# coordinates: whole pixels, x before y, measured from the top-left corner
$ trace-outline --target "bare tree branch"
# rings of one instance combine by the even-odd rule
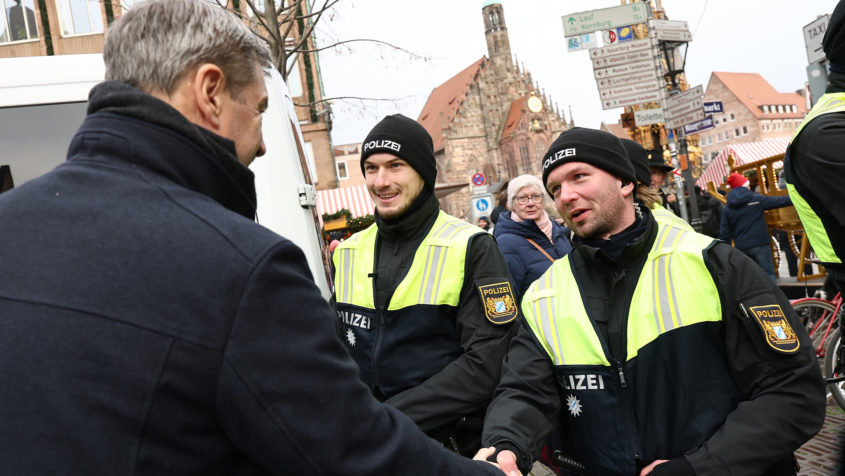
[[[393,49],[398,50],[406,54],[415,59],[418,59],[426,61],[430,61],[431,57],[422,55],[406,49],[389,42],[381,40],[364,38],[362,39],[353,39],[334,42],[332,44],[314,49],[300,49],[299,53],[307,53],[318,52],[339,47],[341,45],[350,43],[361,42],[375,43],[376,44],[389,47]]]

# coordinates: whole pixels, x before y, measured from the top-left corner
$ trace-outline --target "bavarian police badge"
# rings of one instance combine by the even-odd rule
[[[509,281],[499,281],[489,284],[483,284],[478,283],[478,288],[485,314],[488,320],[495,324],[505,324],[511,322],[518,314],[517,304],[512,292]]]
[[[752,315],[762,330],[768,345],[775,350],[782,353],[796,353],[800,347],[800,343],[797,336],[780,306],[776,304],[769,305],[750,307],[749,309]]]

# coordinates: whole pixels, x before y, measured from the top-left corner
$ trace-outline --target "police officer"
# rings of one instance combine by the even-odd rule
[[[845,4],[840,1],[834,9],[825,34],[822,45],[830,65],[829,82],[825,94],[821,97],[794,134],[784,162],[787,189],[817,256],[841,291],[845,292],[845,188],[845,156],[841,153],[845,142]]]
[[[471,454],[479,447],[482,411],[491,400],[518,310],[506,264],[492,237],[478,227],[441,212],[434,190],[437,171],[431,136],[418,122],[398,114],[384,118],[371,131],[362,145],[361,166],[376,209],[376,223],[343,242],[335,251],[335,296],[344,339],[360,368],[360,376],[378,398],[406,413],[425,432],[462,454]]]
[[[649,210],[634,200],[636,177],[617,138],[607,133],[577,127],[561,134],[544,157],[543,176],[546,188],[554,197],[557,209],[574,232],[576,249],[555,264],[528,289],[521,305],[525,324],[511,343],[501,381],[485,421],[483,443],[497,447],[497,459],[506,473],[517,466],[526,472],[547,432],[559,418],[566,451],[585,465],[590,475],[795,474],[794,451],[820,429],[825,415],[825,393],[819,369],[809,339],[786,298],[755,263],[731,246],[666,222],[656,222]]]

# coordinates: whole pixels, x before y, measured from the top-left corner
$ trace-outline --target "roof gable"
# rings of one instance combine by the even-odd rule
[[[744,73],[712,72],[711,83],[714,77],[719,81],[758,119],[802,118],[807,112],[804,99],[801,95],[794,93],[783,93],[776,91],[759,73]],[[796,105],[796,112],[768,113],[763,112],[762,106],[776,106],[779,105]]]
[[[468,86],[474,81],[485,60],[485,56],[478,60],[433,90],[430,95],[420,114],[418,121],[429,133],[432,137],[435,151],[442,149],[444,145],[442,133],[441,115],[447,125],[451,122],[459,108],[466,94]]]

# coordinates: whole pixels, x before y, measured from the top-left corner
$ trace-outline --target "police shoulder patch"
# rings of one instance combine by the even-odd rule
[[[776,304],[756,306],[749,308],[750,313],[761,329],[769,346],[776,351],[789,354],[797,352],[801,346],[797,335],[790,324],[785,314],[780,306]]]
[[[518,314],[518,307],[511,288],[510,282],[504,278],[498,278],[481,282],[476,282],[486,318],[492,323],[501,325],[506,324],[515,319]]]

